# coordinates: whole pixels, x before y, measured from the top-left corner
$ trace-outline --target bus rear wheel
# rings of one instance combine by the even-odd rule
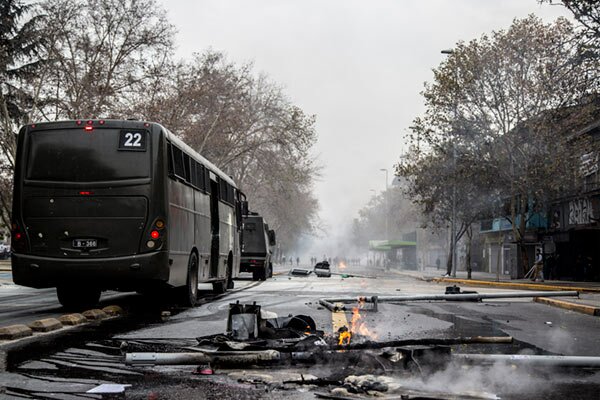
[[[179,289],[179,301],[183,306],[188,307],[193,307],[197,304],[198,290],[198,259],[196,254],[192,253],[189,258],[187,276],[186,281],[186,285]]]
[[[57,292],[57,296],[60,303],[65,309],[74,310],[78,310],[95,307],[101,298],[101,291],[100,289],[85,287],[63,286],[56,287]]]

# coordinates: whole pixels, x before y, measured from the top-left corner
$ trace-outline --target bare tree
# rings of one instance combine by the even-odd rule
[[[167,61],[173,45],[173,27],[167,20],[164,12],[154,0],[46,0],[41,7],[47,16],[46,34],[47,50],[50,63],[39,79],[43,80],[42,101],[39,105],[39,113],[42,118],[50,120],[60,118],[81,118],[99,116],[121,116],[135,98],[144,94],[144,86]]]
[[[312,184],[318,169],[310,155],[310,150],[316,139],[313,116],[308,116],[299,108],[290,103],[281,90],[264,76],[254,76],[251,64],[237,65],[227,61],[222,53],[208,51],[203,54],[198,54],[189,62],[183,62],[173,66],[171,79],[157,79],[156,97],[144,100],[137,108],[143,110],[143,118],[161,121],[193,148],[205,156],[234,178],[249,197],[253,209],[262,213],[278,232],[279,242],[291,248],[301,234],[311,232],[316,221],[317,201],[312,195]]]

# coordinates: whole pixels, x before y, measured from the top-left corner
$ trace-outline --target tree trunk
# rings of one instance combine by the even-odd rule
[[[447,259],[447,271],[446,275],[451,276],[452,272],[452,259],[453,251],[452,240],[449,247],[449,253]]]
[[[472,277],[471,253],[472,245],[472,229],[470,225],[466,232],[468,238],[467,242],[466,255],[466,263],[467,275],[467,279],[471,279]]]

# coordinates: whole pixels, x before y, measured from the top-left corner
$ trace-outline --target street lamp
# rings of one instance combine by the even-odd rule
[[[389,216],[388,195],[387,190],[388,192],[388,169],[384,168],[383,168],[379,170],[386,173],[385,174],[385,190],[386,190],[384,194],[385,208],[385,226],[386,240],[389,240],[389,220],[388,222]]]
[[[456,190],[456,185],[454,181],[452,189],[452,199],[451,222],[451,252],[452,266],[451,273],[452,277],[456,277],[456,272],[457,268],[456,261],[457,263],[456,256]],[[454,131],[456,124],[453,129],[452,143],[453,157],[453,170],[455,174],[456,168],[456,148],[454,138],[455,133]],[[454,124],[456,123],[457,113],[457,100],[455,97],[454,102]],[[441,54],[450,55],[454,54],[454,50],[450,49],[441,50]]]

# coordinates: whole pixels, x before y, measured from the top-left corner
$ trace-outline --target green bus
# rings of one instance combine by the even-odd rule
[[[247,206],[245,198],[232,179],[158,123],[127,120],[104,120],[92,119],[40,123],[23,126],[19,132],[14,180],[12,225],[12,263],[13,279],[16,284],[37,288],[55,287],[60,304],[69,308],[85,307],[97,303],[103,290],[134,291],[154,293],[168,288],[184,305],[193,306],[197,300],[199,282],[210,282],[217,293],[233,287],[233,279],[239,275],[241,217]]]

